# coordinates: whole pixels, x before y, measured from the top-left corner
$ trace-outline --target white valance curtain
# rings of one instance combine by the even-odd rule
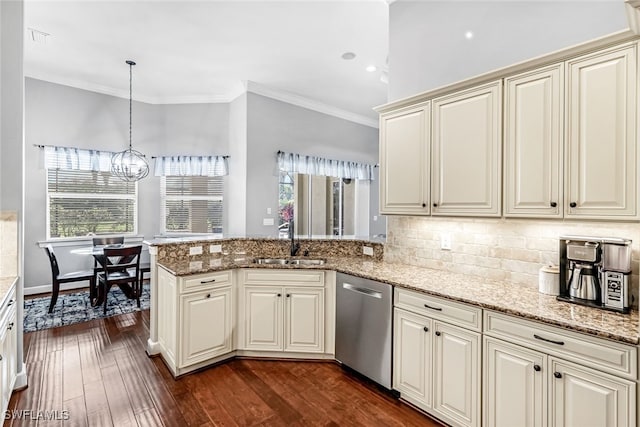
[[[279,169],[286,172],[325,176],[363,180],[373,180],[374,176],[373,171],[374,165],[355,162],[328,159],[278,151],[277,156]]]
[[[64,169],[107,172],[111,170],[111,159],[113,152],[68,147],[48,146],[44,146],[44,164],[47,169]]]
[[[154,171],[155,176],[221,176],[228,175],[228,163],[227,156],[169,156],[165,157],[156,157]]]

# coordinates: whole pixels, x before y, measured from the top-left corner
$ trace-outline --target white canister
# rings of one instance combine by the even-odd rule
[[[548,265],[540,268],[539,273],[539,292],[550,295],[559,295],[559,266],[553,265]]]

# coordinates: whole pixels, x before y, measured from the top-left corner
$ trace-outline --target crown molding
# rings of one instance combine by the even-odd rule
[[[31,78],[88,91],[125,99],[129,99],[129,94],[128,90],[124,90],[77,79],[62,78],[57,76],[48,75],[45,73],[37,73],[27,71],[24,76]],[[213,95],[197,95],[185,96],[165,97],[149,96],[142,94],[134,94],[132,97],[134,101],[150,104],[158,105],[163,104],[191,104],[214,103],[230,103],[237,95],[235,90],[233,94]]]
[[[195,104],[218,103],[230,103],[243,93],[250,92],[301,107],[374,128],[378,128],[378,120],[374,119],[342,109],[292,93],[272,88],[250,81],[243,81],[226,94],[212,95],[201,95],[166,97],[150,96],[138,93],[133,95],[133,100],[153,105],[172,104]],[[42,73],[26,71],[24,76],[31,78],[84,90],[125,99],[129,99],[129,91],[76,79],[71,79]]]
[[[635,34],[640,35],[640,0],[626,0],[625,3],[626,10],[628,23],[630,28]]]
[[[378,120],[335,107],[324,103],[289,92],[278,89],[271,88],[251,81],[246,81],[246,91],[287,103],[311,110],[374,128],[378,128],[379,124]]]

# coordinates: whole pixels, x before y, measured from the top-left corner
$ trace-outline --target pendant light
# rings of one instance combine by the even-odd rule
[[[129,148],[121,152],[114,153],[111,159],[111,173],[124,181],[135,182],[147,176],[149,172],[149,167],[144,155],[137,151],[132,149],[132,68],[136,63],[130,60],[125,61],[129,66],[130,71],[129,86],[130,91],[129,104]]]

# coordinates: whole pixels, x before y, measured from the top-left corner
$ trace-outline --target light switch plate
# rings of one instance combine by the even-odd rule
[[[263,218],[263,225],[266,226],[273,226],[274,224],[274,218]]]
[[[374,254],[373,248],[368,246],[363,246],[363,253],[364,255],[373,256]]]
[[[198,255],[203,253],[203,249],[202,246],[195,246],[189,248],[189,254],[192,255]]]
[[[220,245],[210,245],[209,249],[209,253],[221,253],[222,251],[222,246]]]

